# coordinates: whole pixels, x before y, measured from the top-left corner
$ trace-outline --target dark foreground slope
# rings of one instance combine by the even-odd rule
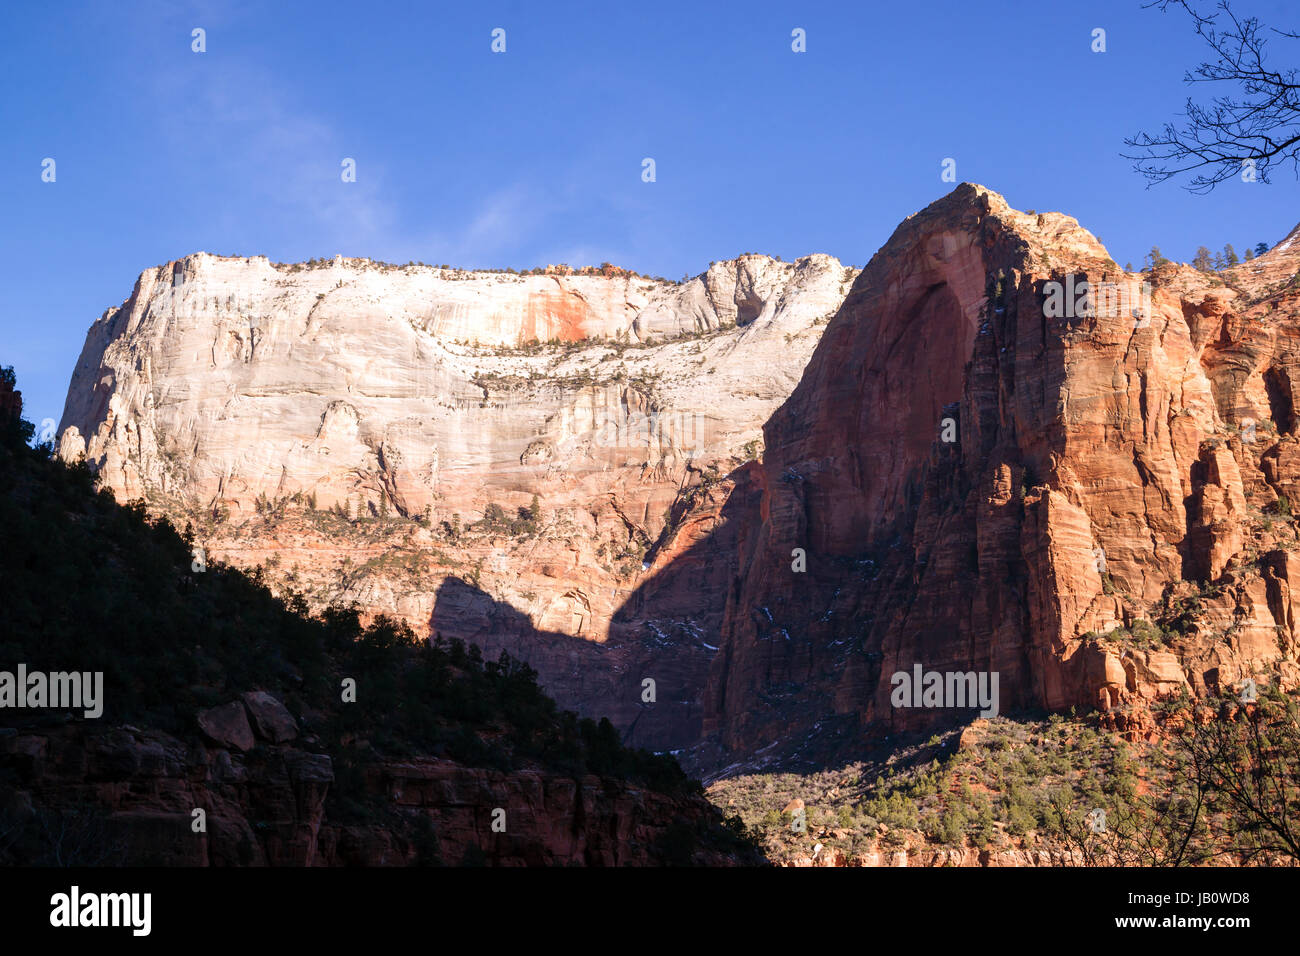
[[[671,758],[623,748],[613,727],[564,713],[538,689],[533,671],[515,661],[484,662],[476,648],[418,643],[404,627],[383,618],[365,629],[348,609],[309,619],[298,600],[276,597],[254,576],[196,560],[186,536],[95,489],[89,471],[52,461],[45,450],[31,450],[12,371],[0,369],[0,672],[103,672],[102,716],[86,719],[81,708],[0,708],[0,863],[233,865],[580,864],[594,865],[727,864],[763,862],[743,833],[727,823]]]

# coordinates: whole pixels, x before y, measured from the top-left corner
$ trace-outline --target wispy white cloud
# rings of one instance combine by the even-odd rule
[[[157,73],[152,80],[159,102],[184,104],[184,108],[160,110],[158,124],[165,143],[183,161],[188,157],[218,180],[195,184],[206,196],[231,197],[217,215],[223,232],[248,237],[248,252],[265,251],[289,238],[309,239],[316,255],[340,253],[397,261],[416,259],[464,265],[539,265],[562,261],[577,265],[606,261],[637,266],[628,256],[640,244],[630,240],[648,199],[629,202],[615,197],[601,198],[603,235],[619,235],[618,222],[633,249],[606,248],[574,236],[574,211],[592,203],[588,159],[580,159],[557,181],[514,181],[458,202],[458,214],[440,210],[422,215],[406,201],[399,181],[388,173],[383,157],[367,152],[366,143],[352,141],[323,108],[269,67],[230,57],[195,58]],[[357,160],[357,182],[342,183],[340,163],[346,156]]]
[[[226,225],[247,224],[247,214],[238,210],[254,208],[263,216],[273,216],[277,228],[289,221],[328,248],[355,253],[358,247],[388,237],[398,221],[396,205],[384,192],[384,163],[366,153],[364,143],[349,142],[332,123],[303,103],[263,68],[244,63],[208,61],[195,70],[172,70],[156,78],[169,101],[187,103],[186,110],[164,112],[159,116],[164,134],[179,155],[206,155],[212,162],[203,165],[230,177],[225,183],[213,184],[213,194],[238,193],[243,201],[225,215]],[[344,183],[341,177],[343,159],[356,160],[357,181]]]
[[[468,224],[461,237],[461,244],[469,252],[491,252],[516,243],[545,219],[549,211],[544,201],[540,201],[535,193],[517,184],[490,195],[478,213]]]
[[[597,264],[602,261],[620,262],[618,254],[598,246],[572,243],[572,237],[561,235],[569,227],[560,221],[574,199],[565,191],[517,181],[490,193],[479,201],[462,227],[447,224],[414,240],[414,248],[428,251],[422,257],[442,262],[496,266],[513,264],[523,267],[564,262],[572,264]]]

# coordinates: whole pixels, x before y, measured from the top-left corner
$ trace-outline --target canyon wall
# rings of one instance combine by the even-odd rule
[[[677,285],[606,269],[607,275],[484,273],[346,259],[289,266],[201,253],[142,273],[128,301],[93,323],[71,382],[58,440],[63,458],[86,460],[121,501],[139,498],[194,534],[203,559],[265,568],[269,580],[305,594],[313,610],[339,601],[404,618],[421,634],[473,641],[493,657],[503,650],[530,662],[559,703],[591,716],[609,715],[637,744],[682,747],[698,738],[703,690],[731,574],[727,532],[718,531],[731,470],[760,453],[761,425],[794,388],[823,328],[857,274],[829,256],[813,255],[789,264],[756,254],[714,263],[697,278]],[[717,556],[675,563],[675,556],[705,538]]]
[[[684,285],[628,276],[481,274],[343,260],[308,268],[199,255],[144,273],[129,300],[93,325],[70,388],[58,446],[65,458],[85,457],[114,492],[193,525],[208,558],[264,567],[270,579],[304,593],[314,608],[340,599],[401,616],[432,637],[459,637],[530,660],[561,705],[612,718],[630,743],[680,751],[694,769],[715,774],[831,755],[970,716],[974,710],[893,707],[891,675],[914,670],[999,674],[999,710],[1096,708],[1125,733],[1144,734],[1155,698],[1300,677],[1292,570],[1300,574],[1300,543],[1290,514],[1300,475],[1293,382],[1300,373],[1299,249],[1290,238],[1265,255],[1215,275],[1172,264],[1127,274],[1074,218],[1014,211],[997,193],[966,183],[903,223],[860,275],[823,255],[788,264],[753,255],[718,264]]]

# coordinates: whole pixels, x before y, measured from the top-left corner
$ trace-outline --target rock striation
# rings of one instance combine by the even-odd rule
[[[715,266],[683,287],[648,278],[460,273],[424,267],[386,268],[365,260],[337,260],[314,268],[275,267],[264,258],[234,259],[198,254],[143,273],[125,305],[108,311],[92,326],[70,385],[58,442],[65,457],[85,456],[119,497],[160,496],[248,515],[259,498],[311,493],[323,509],[348,502],[368,513],[386,504],[401,515],[444,515],[486,504],[485,491],[551,489],[634,462],[638,469],[667,471],[688,455],[739,450],[796,383],[822,323],[834,313],[855,274],[828,256],[811,256],[790,265],[756,255]]]

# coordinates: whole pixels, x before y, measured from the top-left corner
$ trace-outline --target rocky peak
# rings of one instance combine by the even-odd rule
[[[999,674],[1003,707],[1103,707],[1123,722],[1139,722],[1140,700],[1177,690],[1229,686],[1244,676],[1293,679],[1296,671],[1285,585],[1296,532],[1260,518],[1286,492],[1285,465],[1293,442],[1294,292],[1259,303],[1215,277],[1177,266],[1138,276],[1121,272],[1097,240],[1067,215],[1018,213],[990,190],[965,184],[904,222],[864,270],[822,339],[798,387],[767,424],[756,528],[744,534],[737,585],[709,682],[704,729],[742,753],[802,736],[800,728],[836,727],[852,740],[958,719],[958,712],[893,707],[891,675],[913,670]],[[1216,609],[1197,625],[1178,615],[1182,601]],[[1093,305],[1069,292],[1092,287]],[[1220,622],[1234,621],[1226,648]],[[806,555],[805,573],[791,556]]]
[[[856,273],[828,255],[812,255],[787,263],[763,255],[747,254],[734,259],[712,263],[708,270],[642,311],[632,325],[638,339],[748,326],[761,318],[771,319],[784,310],[784,299],[815,297],[827,304],[843,296],[838,287],[847,284]]]

